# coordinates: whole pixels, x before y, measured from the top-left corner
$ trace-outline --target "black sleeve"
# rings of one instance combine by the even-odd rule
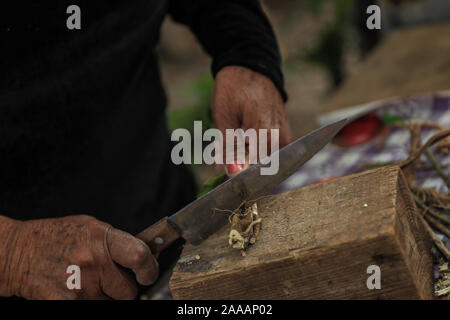
[[[280,91],[285,101],[287,100],[281,68],[281,58],[277,42],[272,28],[258,0],[169,0],[169,11],[174,20],[188,25],[197,37],[205,50],[213,58],[212,71],[214,77],[221,68],[231,65],[237,65],[247,67],[268,77],[272,80]]]

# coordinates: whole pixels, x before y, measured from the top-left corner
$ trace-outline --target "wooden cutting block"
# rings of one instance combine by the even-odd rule
[[[425,232],[422,222],[417,216],[414,203],[401,170],[395,166],[389,166],[301,188],[258,201],[259,213],[263,220],[257,242],[248,248],[246,256],[242,256],[239,250],[230,248],[228,241],[229,226],[223,229],[198,246],[186,245],[171,277],[170,288],[175,299],[432,299],[433,273],[431,253],[431,241]],[[372,288],[379,274],[381,289]],[[379,266],[379,273],[370,267]],[[368,288],[367,282],[373,285]]]

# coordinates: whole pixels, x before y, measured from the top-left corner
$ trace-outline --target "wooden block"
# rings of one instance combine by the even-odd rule
[[[228,226],[209,238],[199,246],[186,245],[171,277],[170,288],[175,299],[432,299],[433,275],[431,252],[431,242],[415,212],[415,206],[399,167],[389,166],[302,188],[258,201],[259,213],[263,219],[261,231],[257,242],[249,248],[244,258],[238,250],[230,248],[228,244]],[[371,275],[366,272],[370,265],[379,265],[381,272],[381,289],[368,290],[366,282]]]

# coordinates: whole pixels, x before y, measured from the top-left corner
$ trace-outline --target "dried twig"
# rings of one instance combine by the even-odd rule
[[[413,194],[413,197],[416,203],[423,211],[424,212],[423,215],[430,214],[434,217],[443,222],[447,224],[450,224],[450,219],[448,219],[444,217],[437,212],[426,206],[423,202],[418,199],[416,195]]]
[[[412,163],[413,162],[432,145],[450,136],[450,130],[445,130],[439,132],[434,135],[417,151],[412,153],[409,158],[400,164],[401,167],[405,167]]]
[[[442,224],[441,222],[430,215],[425,215],[425,218],[428,223],[435,229],[439,231],[443,234],[450,238],[450,229]]]
[[[443,171],[441,167],[433,155],[430,150],[426,150],[425,153],[425,154],[430,162],[431,162],[434,168],[440,177],[442,178],[446,185],[449,190],[450,190],[450,180],[447,176]]]
[[[420,215],[420,217],[422,220],[426,230],[432,239],[434,243],[440,252],[444,255],[446,259],[450,261],[450,252],[446,247],[442,241],[437,237],[435,233],[426,221]]]
[[[425,152],[437,173],[442,177],[449,188],[448,178],[428,148],[433,145],[439,142],[447,142],[446,138],[450,135],[450,131],[440,125],[429,122],[423,124],[413,121],[409,121],[401,124],[400,126],[409,129],[411,134],[410,151],[408,159],[399,164],[403,170],[409,186],[413,194],[413,197],[418,207],[423,214],[418,217],[422,220],[428,234],[429,234],[438,250],[444,255],[447,260],[450,260],[450,252],[443,243],[436,235],[430,225],[449,237],[450,231],[444,224],[450,225],[450,220],[443,216],[432,208],[440,208],[450,206],[450,197],[439,192],[431,188],[424,188],[417,183],[416,174],[418,161],[421,154]],[[421,142],[421,129],[425,127],[441,130],[435,134],[423,145]]]

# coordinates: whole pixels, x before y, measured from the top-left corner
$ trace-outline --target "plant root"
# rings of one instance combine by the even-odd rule
[[[241,250],[241,254],[245,257],[247,246],[255,243],[260,231],[262,218],[258,214],[258,210],[256,201],[251,204],[251,202],[244,201],[229,217],[230,227],[229,240],[229,245],[233,248]]]
[[[399,164],[404,173],[410,189],[417,205],[419,216],[427,232],[433,241],[436,247],[448,261],[450,258],[450,252],[432,229],[433,228],[448,236],[450,235],[450,220],[443,215],[450,206],[450,196],[439,192],[432,188],[425,188],[420,186],[416,178],[416,173],[420,159],[420,155],[425,153],[435,170],[449,188],[450,186],[448,178],[443,172],[441,167],[429,150],[430,147],[437,144],[436,151],[447,155],[449,151],[449,142],[450,130],[438,124],[429,121],[421,124],[415,121],[406,121],[398,126],[409,129],[411,135],[410,140],[410,151],[408,159]],[[426,143],[422,145],[421,138],[421,129],[426,128],[438,131]]]

